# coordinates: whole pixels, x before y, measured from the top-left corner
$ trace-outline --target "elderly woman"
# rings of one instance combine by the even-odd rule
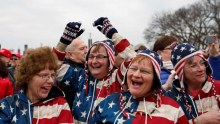
[[[129,59],[135,56],[136,52],[132,48],[128,40],[125,39],[117,33],[117,31],[111,24],[108,18],[101,17],[94,22],[94,26],[98,26],[98,29],[102,28],[104,32],[101,33],[105,34],[109,39],[114,39],[114,43],[110,40],[99,41],[93,44],[87,53],[86,58],[85,69],[76,67],[71,67],[70,65],[64,64],[61,67],[58,72],[57,80],[60,87],[65,90],[70,90],[72,94],[73,100],[73,107],[72,111],[74,118],[74,123],[88,123],[89,119],[92,114],[92,112],[97,104],[101,102],[105,97],[112,93],[119,92],[122,90],[121,85],[123,78],[124,70],[126,71],[127,65],[123,65],[120,69],[113,69],[115,58],[114,59],[115,51],[125,60]],[[57,49],[54,49],[58,56],[61,61],[62,59],[62,51],[67,45],[67,44],[71,43],[73,39],[80,35],[84,31],[80,28],[81,24],[77,22],[72,22],[67,24],[63,35],[60,41],[57,46]]]
[[[174,66],[176,72],[179,78],[179,82],[173,84],[173,88],[166,94],[171,97],[177,101],[184,111],[190,123],[207,124],[220,124],[220,114],[219,109],[220,103],[219,99],[220,91],[220,81],[214,80],[212,76],[212,71],[208,62],[204,57],[202,52],[197,50],[195,47],[187,43],[183,43],[176,46],[172,52],[171,60]]]
[[[49,47],[41,47],[33,50],[22,59],[19,65],[16,70],[15,74],[16,80],[16,87],[22,90],[18,93],[10,97],[5,98],[0,101],[0,124],[13,123],[23,124],[40,123],[44,124],[47,123],[55,124],[60,123],[73,123],[72,116],[68,105],[61,90],[54,86],[56,71],[58,68],[57,59],[55,55]]]
[[[181,108],[175,101],[168,97],[161,95],[161,91],[160,72],[160,67],[161,61],[156,53],[150,51],[146,49],[140,52],[131,62],[128,69],[126,76],[126,80],[124,81],[128,86],[129,90],[121,93],[115,93],[110,95],[99,104],[96,108],[93,116],[90,122],[91,124],[98,123],[96,124],[105,123],[120,123],[118,124],[124,123],[129,124],[133,123],[134,124],[138,123],[143,124],[155,124],[161,122],[164,124],[187,124],[188,121]]]

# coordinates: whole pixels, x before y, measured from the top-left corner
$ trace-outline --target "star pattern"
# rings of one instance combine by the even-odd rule
[[[94,81],[90,81],[90,85],[94,86],[92,85],[94,85]]]
[[[103,111],[103,107],[102,109],[99,105],[98,110],[101,114]]]
[[[81,100],[77,101],[77,105],[76,106],[80,107],[81,102],[79,101]]]
[[[86,111],[82,112],[81,113],[81,117],[86,118]]]
[[[66,80],[64,83],[65,85],[70,86],[70,81]]]
[[[77,72],[79,70],[76,68],[74,68],[74,71]]]
[[[181,96],[178,94],[176,97],[177,102],[181,100]]]
[[[122,123],[126,121],[124,120],[122,116],[119,120],[118,118],[118,124],[124,124]]]
[[[78,98],[80,97],[80,93],[78,93],[76,94]]]
[[[25,109],[21,110],[23,116],[24,115],[25,117],[27,110],[28,109],[23,108]]]
[[[112,101],[113,102],[109,103],[109,107],[107,108],[112,108],[114,104],[115,105],[116,104]]]
[[[89,101],[91,97],[92,96],[87,96],[86,99],[86,101]]]
[[[10,107],[10,111],[13,112],[14,109],[11,105]]]
[[[0,106],[3,110],[5,107],[6,107],[3,102],[2,102]]]
[[[17,120],[18,120],[16,114],[14,117],[13,115],[12,122],[15,122],[16,124]]]
[[[79,82],[82,78],[82,75],[80,75],[78,80]]]

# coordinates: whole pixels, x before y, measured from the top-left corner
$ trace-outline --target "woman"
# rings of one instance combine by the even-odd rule
[[[177,37],[170,35],[164,35],[166,36],[161,36],[161,37],[157,39],[153,47],[153,51],[157,53],[160,56],[163,63],[162,67],[161,68],[161,72],[160,77],[161,75],[161,80],[162,86],[164,90],[170,90],[172,86],[172,84],[175,78],[175,73],[173,65],[171,61],[171,52],[175,45],[177,45],[179,41]]]
[[[121,93],[115,93],[110,95],[99,104],[96,108],[93,116],[90,122],[91,124],[98,123],[96,124],[105,123],[121,123],[132,124],[130,123],[137,124],[137,123],[144,124],[142,123],[149,124],[155,124],[160,122],[164,124],[174,124],[172,123],[181,124],[187,124],[188,122],[187,118],[185,117],[184,113],[179,105],[175,101],[168,97],[161,95],[161,91],[160,72],[160,66],[161,62],[157,54],[146,49],[140,52],[131,62],[126,75],[126,80],[124,81],[128,86],[129,90]]]
[[[0,94],[0,99],[7,97],[5,96],[13,95],[14,93],[14,89],[11,81],[9,80],[8,75],[8,70],[4,62],[0,59],[0,89],[1,87]]]
[[[75,123],[87,123],[90,117],[92,112],[98,103],[102,101],[106,96],[112,93],[119,92],[121,91],[121,85],[123,78],[124,70],[126,70],[126,64],[122,66],[118,69],[113,69],[115,59],[114,56],[116,51],[124,60],[132,58],[136,54],[128,40],[124,39],[118,34],[116,29],[112,26],[108,19],[101,17],[95,21],[95,26],[103,29],[104,33],[108,38],[113,39],[114,43],[110,40],[106,40],[97,42],[92,45],[88,52],[86,56],[86,61],[85,68],[74,68],[67,64],[63,64],[59,70],[57,78],[59,83],[63,90],[72,90],[73,103],[73,107],[72,111],[74,118]],[[60,41],[57,46],[57,49],[54,49],[61,61],[62,59],[62,50],[67,46],[67,42],[69,45],[77,35],[78,37],[82,31],[80,28],[81,24],[77,22],[72,22],[67,24],[63,35]]]
[[[49,123],[53,124],[64,123],[73,123],[72,116],[68,105],[65,99],[64,100],[64,95],[62,91],[58,88],[54,86],[56,71],[58,68],[57,59],[55,55],[49,47],[41,47],[33,50],[28,54],[21,60],[19,65],[16,69],[15,75],[16,79],[16,88],[21,89],[19,93],[1,100],[0,103],[0,124],[13,123],[25,124],[38,123],[43,123],[41,124]]]
[[[199,51],[193,46],[187,43],[183,43],[176,46],[172,52],[171,60],[174,66],[176,72],[179,78],[179,82],[173,84],[173,88],[166,94],[177,101],[182,108],[190,123],[207,124],[220,124],[220,114],[219,109],[220,103],[219,99],[220,91],[220,81],[214,80],[212,76],[212,71],[209,64],[203,55],[202,51]]]

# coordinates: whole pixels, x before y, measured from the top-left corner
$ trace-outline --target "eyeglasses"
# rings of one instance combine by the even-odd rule
[[[50,74],[52,75],[44,73],[42,74],[35,74],[40,77],[44,80],[46,81],[50,79],[51,77],[53,81],[54,80],[56,79],[56,75],[54,74]]]
[[[90,60],[94,60],[92,59],[96,58],[96,60],[99,60],[97,61],[102,60],[105,58],[108,58],[108,56],[100,55],[95,56],[93,55],[89,55],[88,59]]]

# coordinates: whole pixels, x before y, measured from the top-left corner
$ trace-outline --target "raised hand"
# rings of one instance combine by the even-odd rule
[[[97,27],[98,30],[104,34],[107,38],[112,39],[113,34],[118,32],[112,25],[108,19],[109,18],[103,17],[98,18],[95,22],[94,20],[93,26]]]
[[[65,44],[68,45],[76,38],[81,35],[84,31],[84,29],[80,29],[81,23],[77,22],[69,22],[66,26],[62,36],[61,35],[60,41]]]

